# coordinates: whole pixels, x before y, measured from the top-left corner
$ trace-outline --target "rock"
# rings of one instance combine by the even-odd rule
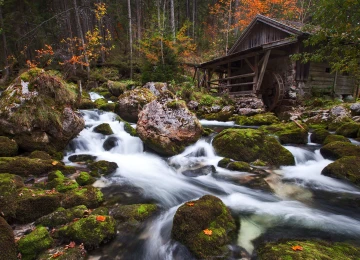
[[[90,176],[90,174],[86,172],[80,172],[80,175],[76,178],[76,182],[81,186],[89,185],[93,184],[96,180],[94,177]]]
[[[327,136],[331,135],[327,130],[323,129],[320,128],[320,129],[313,130],[315,131],[311,134],[310,138],[311,142],[316,143],[322,144],[326,138]]]
[[[218,112],[209,114],[205,114],[203,117],[208,120],[211,120],[224,121],[224,122],[229,120],[232,116],[234,112],[234,107],[232,106],[225,106]],[[215,110],[213,106],[211,109],[214,110]]]
[[[266,135],[259,130],[249,129],[226,129],[221,132],[214,138],[213,143],[214,149],[220,156],[224,156],[239,161],[252,162],[258,159],[265,161],[273,165],[279,166],[282,165],[294,165],[295,163],[294,158],[288,150],[281,146],[279,142],[274,137]]]
[[[109,124],[107,123],[103,123],[99,125],[94,128],[93,130],[95,133],[99,133],[105,135],[110,135],[114,134]]]
[[[346,180],[360,186],[360,156],[345,156],[347,157],[343,157],[328,165],[322,170],[321,174],[333,178]]]
[[[103,193],[98,189],[94,187],[90,186],[85,186],[77,189],[71,190],[65,193],[63,198],[61,202],[61,206],[65,208],[69,208],[74,207],[80,205],[84,205],[89,208],[95,208],[100,206],[104,199],[103,198]]]
[[[125,92],[128,85],[128,84],[116,81],[114,81],[108,80],[107,85],[109,91],[113,96],[118,97]]]
[[[103,147],[105,151],[109,151],[113,148],[117,146],[121,143],[121,139],[119,139],[119,138],[115,136],[110,136],[112,137],[108,137],[105,141],[104,140]]]
[[[332,142],[338,141],[340,142],[344,142],[351,143],[351,141],[345,137],[340,135],[328,135],[323,142],[323,145],[326,145]]]
[[[53,159],[52,158],[49,154],[43,151],[34,151],[30,153],[29,158],[34,159],[49,160]]]
[[[327,144],[320,149],[320,152],[323,157],[327,159],[334,160],[340,159],[341,157],[350,156],[360,156],[360,146],[355,145],[351,143],[338,141],[334,141],[336,142],[331,142]]]
[[[346,123],[350,123],[354,121],[351,118],[347,117],[338,117],[340,118],[336,118],[331,121],[331,123],[329,123],[327,128],[328,128],[329,131],[334,131],[341,126]]]
[[[252,126],[269,125],[277,123],[279,123],[279,119],[272,113],[265,113],[263,114],[257,114],[253,116],[248,117],[246,116],[237,116],[235,119],[236,124],[243,125]]]
[[[229,252],[228,244],[234,239],[236,232],[235,222],[232,217],[228,209],[219,198],[211,195],[205,195],[198,200],[188,202],[179,207],[173,219],[172,238],[185,245],[194,255],[197,259],[227,259]],[[211,236],[205,234],[203,230],[211,230]]]
[[[5,220],[5,219],[0,216],[0,245],[1,251],[0,255],[1,259],[8,260],[17,260],[16,246],[13,231],[11,227]]]
[[[59,168],[57,167],[61,165],[53,165],[51,160],[32,159],[24,157],[0,157],[0,172],[6,173],[10,173],[25,177],[31,175],[38,176],[49,172],[53,170]]]
[[[289,122],[291,123],[285,123],[275,124],[268,126],[263,126],[258,129],[262,131],[269,134],[274,134],[278,136],[281,144],[307,144],[308,140],[308,128],[304,125],[304,129],[300,128],[298,125],[293,122]]]
[[[97,208],[92,211],[91,210],[91,215],[109,215],[109,209],[105,207],[101,207]]]
[[[187,104],[187,107],[192,111],[194,111],[198,109],[199,105],[199,103],[195,101],[191,100],[193,101],[189,101]]]
[[[250,165],[248,163],[239,161],[235,161],[237,162],[230,162],[227,166],[226,168],[233,171],[248,172],[252,171],[251,170]]]
[[[355,103],[350,106],[351,115],[354,116],[360,116],[360,102],[356,103]]]
[[[357,134],[360,129],[360,124],[358,123],[346,123],[337,128],[335,133],[336,135],[340,135],[351,138],[356,138],[357,136]]]
[[[137,136],[137,132],[136,129],[131,126],[128,122],[124,122],[124,131],[131,135],[132,136],[136,137]]]
[[[115,109],[115,112],[122,118],[132,123],[136,123],[138,120],[138,115],[144,106],[152,101],[156,99],[156,97],[149,89],[145,88],[137,88],[126,92],[120,96],[119,95],[119,100]]]
[[[100,110],[112,112],[114,112],[116,105],[115,103],[109,103],[106,99],[102,98],[95,100],[94,103],[97,109],[98,108]]]
[[[202,136],[206,137],[210,135],[215,132],[215,131],[210,128],[203,128]]]
[[[76,89],[71,85],[67,85],[62,79],[42,70],[36,68],[24,73],[11,84],[2,94],[0,101],[0,135],[12,136],[21,150],[28,151],[42,150],[52,154],[64,150],[69,141],[75,137],[84,127],[84,121],[80,115],[73,110],[76,98]]]
[[[184,150],[186,146],[194,143],[201,137],[202,131],[202,127],[195,115],[188,110],[184,102],[173,100],[164,104],[154,101],[146,105],[139,115],[139,119],[137,125],[137,132],[142,141],[149,147],[160,154],[168,156],[176,155]]]
[[[76,154],[78,155],[73,155],[68,158],[69,161],[74,162],[93,162],[97,157],[92,155],[82,154]]]
[[[212,105],[210,109],[210,113],[217,113],[221,111],[221,109],[222,109],[220,105]]]
[[[349,117],[350,115],[348,111],[345,107],[341,106],[336,106],[330,109],[330,117],[334,118],[338,118]]]
[[[5,157],[16,156],[18,152],[18,146],[16,142],[14,140],[4,136],[0,136],[0,157]]]
[[[282,241],[280,242],[275,242],[263,244],[262,246],[257,249],[257,259],[261,260],[296,259],[300,260],[301,259],[345,259],[349,260],[352,259],[356,259],[360,257],[360,251],[359,247],[354,246],[350,244],[344,243],[334,243],[318,240],[302,240],[298,241],[294,240],[288,241]],[[300,251],[291,250],[292,246],[300,246],[304,249]]]
[[[211,174],[211,173],[215,173],[216,171],[215,167],[212,165],[207,165],[209,166],[205,166],[195,169],[190,169],[182,172],[182,174],[188,177],[196,177]]]
[[[42,217],[35,221],[35,225],[40,225],[45,226],[50,228],[54,228],[71,222],[76,218],[82,218],[87,210],[88,210],[86,206],[82,205],[68,209],[60,208],[59,208],[55,211],[47,215],[43,216]]]
[[[158,96],[162,93],[168,90],[167,85],[167,83],[157,82],[148,82],[142,87],[148,89],[156,96]]]
[[[0,173],[0,207],[2,214],[7,220],[10,219],[14,218],[16,213],[17,204],[13,199],[18,197],[18,193],[17,190],[20,188],[24,187],[23,179],[19,176],[5,173]]]
[[[64,246],[52,248],[50,249],[38,256],[37,260],[45,260],[54,259],[54,257],[53,256],[60,252],[64,253],[63,254],[56,257],[56,260],[83,260],[87,259],[87,253],[82,244],[77,246],[76,245],[72,248]]]
[[[79,187],[79,184],[75,181],[65,177],[62,173],[61,171],[57,170],[58,171],[51,172],[48,176],[48,181],[46,185],[47,188],[50,189],[54,189],[59,192],[67,192],[67,191],[75,189]]]
[[[219,161],[217,166],[223,168],[227,168],[228,164],[233,161],[229,158],[224,158]]]
[[[74,241],[77,243],[83,243],[86,249],[90,250],[97,248],[102,244],[109,242],[116,234],[116,223],[113,217],[109,216],[93,215],[81,219],[68,225],[63,227],[58,230],[60,237],[68,241]],[[100,219],[106,218],[103,220],[97,220],[100,216]]]
[[[110,162],[103,160],[99,160],[101,161],[94,162],[90,164],[89,163],[89,168],[91,171],[91,175],[95,176],[102,175],[108,175],[114,172],[115,172],[118,167],[118,165],[114,162]]]
[[[236,111],[239,115],[244,116],[254,116],[254,115],[262,113],[263,111],[260,109],[243,108],[240,108]]]
[[[21,259],[24,260],[30,260],[37,259],[37,256],[42,252],[51,247],[53,243],[53,240],[50,235],[48,231],[45,227],[37,227],[36,229],[29,234],[25,236],[18,241],[18,249],[21,254]]]

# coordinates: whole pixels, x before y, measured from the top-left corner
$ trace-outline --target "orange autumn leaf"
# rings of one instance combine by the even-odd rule
[[[210,236],[212,235],[212,230],[208,229],[204,229],[206,230],[203,230],[204,234]]]
[[[294,246],[291,247],[293,251],[302,251],[303,249],[303,247],[298,245]]]
[[[52,258],[56,258],[64,254],[63,252],[58,252],[54,254],[53,253]]]
[[[96,220],[100,222],[104,222],[106,219],[106,217],[104,216],[98,216],[97,215]]]
[[[58,164],[58,161],[54,161],[53,160],[52,165],[54,165],[54,166]]]
[[[193,202],[189,202],[185,204],[189,206],[191,207],[195,205],[195,203]]]

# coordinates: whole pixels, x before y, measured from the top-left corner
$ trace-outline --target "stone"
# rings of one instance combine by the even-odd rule
[[[354,116],[360,116],[360,102],[359,102],[352,104],[350,107],[351,115]]]
[[[18,146],[16,142],[14,140],[4,136],[0,136],[0,157],[5,157],[16,156],[18,153]]]
[[[52,158],[49,154],[43,151],[34,151],[30,153],[29,158],[34,159],[38,159],[47,160],[51,160]]]
[[[330,135],[326,136],[326,137],[323,142],[323,145],[326,145],[332,142],[338,141],[343,142],[351,143],[351,141],[347,138],[343,136],[339,135]]]
[[[142,87],[148,89],[156,96],[158,96],[162,93],[168,90],[167,85],[167,83],[157,82],[148,82]]]
[[[52,248],[46,251],[38,256],[37,260],[45,260],[54,259],[54,257],[53,256],[60,252],[64,253],[56,257],[56,260],[83,260],[87,259],[87,252],[84,248],[82,244],[78,245],[74,244],[76,245],[72,248],[65,246],[63,246]]]
[[[236,111],[239,115],[244,116],[254,116],[254,115],[262,113],[263,111],[260,109],[243,108],[240,108]]]
[[[128,85],[126,83],[122,83],[122,82],[108,80],[107,85],[109,91],[113,96],[118,97],[125,92]]]
[[[274,134],[278,136],[281,144],[307,144],[308,140],[308,130],[307,126],[303,125],[303,128],[300,128],[296,123],[292,122],[288,123],[284,123],[274,124],[267,126],[262,126],[258,129],[268,134]]]
[[[265,113],[263,114],[257,114],[253,116],[248,117],[246,116],[239,116],[235,117],[235,120],[236,124],[241,125],[254,126],[269,125],[279,123],[279,119],[272,113]]]
[[[97,180],[88,173],[86,172],[80,172],[80,174],[77,178],[76,176],[76,181],[80,186],[84,186],[93,184],[93,183]]]
[[[211,173],[215,173],[216,171],[215,167],[212,165],[207,165],[209,166],[205,166],[195,169],[190,169],[182,172],[182,174],[188,177],[196,177],[211,174]]]
[[[37,259],[37,256],[44,251],[52,246],[53,242],[53,240],[50,235],[48,231],[45,227],[38,227],[29,234],[25,236],[18,241],[18,249],[21,254],[21,259],[24,260],[33,260]]]
[[[343,157],[328,165],[322,170],[321,174],[333,178],[345,180],[357,185],[360,186],[360,154],[357,156],[347,156]]]
[[[76,154],[78,155],[73,155],[69,156],[68,160],[72,162],[93,162],[97,157],[92,155],[82,154]]]
[[[319,128],[321,129],[315,129],[311,135],[310,138],[311,142],[316,143],[322,144],[326,138],[327,136],[331,135],[327,130],[323,129]]]
[[[352,122],[343,124],[338,128],[337,128],[335,133],[336,135],[340,135],[351,138],[356,138],[357,136],[357,134],[360,129],[360,124],[358,123],[350,123]]]
[[[104,140],[103,147],[105,151],[109,151],[120,144],[121,144],[121,139],[115,136],[112,136],[108,137],[105,141]]]
[[[21,177],[16,175],[5,173],[0,173],[0,207],[2,214],[5,218],[7,220],[15,218],[17,204],[13,199],[18,197],[18,189],[24,187],[24,183]]]
[[[77,189],[71,190],[67,192],[64,194],[61,202],[61,206],[65,208],[69,208],[74,207],[79,205],[83,205],[89,208],[94,208],[99,207],[104,200],[103,195],[103,193],[98,189],[92,186],[83,186],[85,187],[80,187]]]
[[[230,162],[227,166],[226,168],[233,171],[248,172],[252,171],[251,170],[249,163],[245,162],[241,162],[237,161],[235,162]]]
[[[109,124],[107,123],[103,123],[99,125],[94,128],[93,130],[95,133],[99,133],[105,135],[110,135],[114,134]]]
[[[15,240],[12,228],[11,227],[5,220],[5,219],[0,216],[0,246],[1,250],[0,255],[1,259],[8,260],[15,260],[19,259],[17,257]]]
[[[103,160],[99,160],[101,161],[94,162],[90,164],[89,165],[89,169],[91,170],[91,174],[94,176],[103,175],[108,175],[114,172],[115,172],[118,167],[118,165],[114,162],[110,162]]]
[[[190,110],[194,111],[198,109],[199,105],[199,103],[195,101],[191,100],[193,101],[189,101],[187,104],[187,106]]]
[[[322,147],[321,146],[320,152],[323,157],[327,159],[334,160],[340,159],[341,157],[350,156],[356,156],[360,157],[360,146],[355,145],[351,143],[338,141],[334,141],[329,143]]]

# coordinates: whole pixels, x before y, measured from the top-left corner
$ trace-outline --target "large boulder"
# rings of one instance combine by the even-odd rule
[[[73,110],[76,98],[76,86],[67,84],[60,78],[44,71],[39,69],[31,69],[16,79],[2,94],[0,98],[0,135],[11,136],[22,150],[28,151],[43,150],[53,154],[64,149],[70,140],[76,136],[84,127],[84,121],[81,116]]]
[[[0,258],[5,260],[15,260],[17,259],[16,248],[13,231],[10,225],[0,216],[0,246],[1,250],[0,254]]]
[[[326,129],[320,128],[319,129],[315,129],[313,133],[311,134],[310,138],[311,142],[316,143],[322,144],[326,138],[327,136],[331,135]]]
[[[359,102],[352,104],[350,107],[350,109],[352,116],[359,116],[360,114],[360,102]]]
[[[17,203],[14,203],[14,198],[18,198],[18,192],[16,191],[20,188],[24,187],[24,185],[23,181],[21,177],[16,175],[4,173],[0,173],[0,207],[2,214],[7,220],[15,217]]]
[[[263,114],[258,114],[251,116],[237,116],[235,122],[240,125],[255,126],[265,125],[269,125],[277,123],[279,123],[279,119],[272,113],[265,113]]]
[[[341,179],[349,181],[355,184],[360,186],[360,157],[358,156],[346,156],[348,157],[343,157],[328,165],[322,170],[321,174],[327,176],[339,179]]]
[[[186,146],[196,142],[202,136],[202,127],[194,114],[190,112],[183,101],[172,100],[165,103],[161,103],[157,101],[153,101],[145,106],[139,115],[139,119],[137,125],[137,131],[138,135],[146,145],[155,151],[163,155],[170,156],[180,153],[184,150]]]
[[[142,87],[149,89],[155,96],[159,96],[162,93],[168,90],[167,85],[167,83],[157,82],[148,82]]]
[[[80,188],[71,190],[65,193],[63,198],[61,202],[61,206],[65,208],[69,208],[74,207],[80,205],[84,205],[89,208],[95,208],[100,206],[104,199],[103,197],[103,193],[98,189],[92,186],[85,186]]]
[[[347,138],[341,135],[330,135],[326,136],[326,137],[323,142],[323,145],[326,145],[332,142],[338,141],[343,142],[351,143],[351,141]]]
[[[150,102],[156,99],[156,97],[149,89],[145,88],[137,88],[133,90],[128,91],[123,94],[119,96],[119,100],[116,106],[115,111],[120,117],[127,121],[134,123],[138,122],[138,115],[144,106]]]
[[[359,130],[360,130],[360,124],[358,123],[349,122],[342,125],[338,128],[336,130],[336,135],[340,135],[351,138],[356,138]]]
[[[0,136],[0,157],[4,157],[13,156],[17,155],[18,151],[18,147],[17,143],[13,140],[9,138],[4,136]]]
[[[213,112],[209,114],[205,114],[203,117],[208,120],[226,121],[228,121],[233,115],[234,111],[234,107],[232,106],[226,106],[224,107],[219,109],[219,111],[217,112]],[[214,111],[214,108],[217,106],[213,106],[211,109]]]
[[[221,156],[227,157],[239,161],[252,162],[258,159],[265,161],[272,165],[278,166],[283,165],[294,165],[295,163],[293,155],[288,150],[281,146],[279,142],[274,138],[276,137],[269,136],[258,130],[250,129],[226,129],[221,132],[214,138],[213,143],[216,152]]]
[[[306,125],[302,126],[302,128],[294,122],[289,122],[291,123],[285,123],[274,124],[267,126],[263,126],[259,128],[261,130],[269,134],[274,134],[278,136],[279,138],[280,143],[285,144],[306,144],[308,141],[308,129]]]
[[[235,222],[231,215],[229,210],[219,198],[211,195],[206,195],[198,200],[188,202],[179,207],[173,219],[172,237],[183,244],[199,259],[227,259],[229,252],[228,244],[232,241],[236,233],[236,227]]]
[[[360,157],[360,146],[355,145],[351,143],[338,141],[336,141],[327,144],[320,149],[320,152],[323,157],[327,159],[334,160],[340,159],[341,157],[350,156],[355,156]]]

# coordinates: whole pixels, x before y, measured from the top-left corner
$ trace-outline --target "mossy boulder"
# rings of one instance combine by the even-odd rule
[[[92,162],[97,158],[96,156],[84,154],[76,154],[78,155],[73,155],[69,156],[68,160],[72,162],[88,162],[86,163]]]
[[[76,178],[76,182],[81,186],[90,185],[92,184],[97,180],[88,173],[86,172],[80,172],[80,175]]]
[[[35,225],[40,225],[52,228],[67,224],[68,223],[72,221],[76,218],[81,218],[83,217],[85,212],[88,210],[86,206],[82,205],[74,207],[73,208],[65,209],[61,207],[59,208],[55,211],[47,215],[43,216],[37,220],[35,221]]]
[[[252,171],[251,170],[249,163],[245,162],[238,161],[234,162],[230,162],[227,166],[226,168],[233,171],[248,172]]]
[[[16,142],[14,140],[4,136],[0,136],[0,157],[5,157],[16,156],[18,152],[18,146]]]
[[[37,260],[47,260],[51,259],[62,260],[83,260],[87,259],[87,252],[84,248],[83,245],[79,244],[81,245],[76,245],[72,248],[63,246],[52,248],[44,252],[37,257]],[[60,252],[63,253],[55,258],[53,256],[57,254],[58,253]]]
[[[296,123],[292,122],[288,123],[275,124],[268,126],[263,126],[258,129],[262,131],[269,134],[273,134],[277,136],[278,136],[280,143],[285,144],[307,144],[308,140],[308,128],[304,124],[303,128],[299,127]]]
[[[118,166],[115,162],[111,162],[103,160],[99,160],[101,161],[94,162],[89,164],[89,168],[91,171],[91,175],[95,176],[104,175],[108,175],[114,172],[115,172],[118,167]]]
[[[220,111],[216,113],[212,113],[203,115],[203,118],[207,120],[227,121],[232,117],[235,109],[233,106],[226,106],[222,108],[221,111]]]
[[[235,120],[236,124],[250,126],[255,126],[268,125],[275,124],[279,123],[279,119],[272,113],[266,113],[262,114],[258,114],[253,116],[247,117],[249,116],[239,116],[235,117]]]
[[[336,135],[340,135],[351,138],[356,138],[359,130],[360,130],[360,124],[358,123],[354,123],[350,122],[352,123],[346,123],[342,125],[338,128],[337,128],[335,133]]]
[[[179,207],[173,219],[172,238],[183,244],[199,259],[227,259],[229,252],[228,244],[233,240],[236,233],[236,227],[235,222],[228,209],[219,198],[211,195],[205,195],[198,200],[188,202]],[[204,230],[211,230],[212,234],[207,236],[204,232]]]
[[[127,121],[132,123],[136,123],[138,119],[138,115],[139,113],[145,105],[156,99],[156,97],[149,89],[145,88],[137,88],[131,91],[127,91],[123,94],[119,96],[119,100],[116,106],[115,111],[120,117]]]
[[[49,160],[53,159],[52,158],[49,154],[43,151],[34,151],[30,153],[29,158],[34,159]]]
[[[326,138],[327,136],[331,135],[327,130],[320,128],[321,129],[317,129],[311,134],[310,138],[311,142],[316,143],[322,144]]]
[[[359,186],[360,186],[360,156],[345,156],[347,157],[343,157],[328,165],[322,170],[321,174],[330,177],[338,179],[341,179],[349,181]]]
[[[110,103],[106,100],[102,98],[95,100],[94,103],[96,107],[97,108],[104,111],[114,112],[116,105],[115,103],[110,102]]]
[[[22,187],[24,187],[24,184],[22,179],[20,176],[9,174],[4,173],[0,173],[0,208],[3,215],[6,219],[13,218],[15,217],[17,203],[13,201],[18,195],[18,194],[17,190]]]
[[[250,129],[225,129],[216,136],[213,141],[213,145],[216,152],[221,156],[227,157],[237,161],[252,162],[258,159],[265,161],[272,165],[278,166],[283,165],[294,165],[295,161],[293,155],[288,150],[281,146],[279,142],[273,137],[269,136],[258,130]]]
[[[324,138],[323,145],[326,145],[332,142],[338,141],[340,142],[344,142],[351,143],[351,141],[347,138],[341,135],[328,135],[325,139]]]
[[[346,243],[334,243],[317,240],[318,241],[299,241],[293,240],[295,241],[284,241],[278,242],[268,243],[260,247],[257,251],[257,255],[259,260],[277,260],[281,259],[288,260],[302,260],[313,259],[332,260],[336,259],[347,260],[360,259],[360,248]],[[301,246],[303,250],[299,251],[292,250],[292,246]]]
[[[210,135],[215,132],[215,131],[210,128],[203,128],[202,136],[206,137]]]
[[[26,260],[31,260],[36,259],[39,254],[52,246],[53,242],[53,240],[50,235],[48,231],[45,227],[37,227],[36,229],[29,234],[25,236],[18,241],[18,250],[21,254],[21,259]]]
[[[137,136],[137,134],[136,129],[131,126],[130,123],[124,120],[119,116],[115,119],[118,121],[123,123],[124,125],[124,131],[131,135],[132,136]]]
[[[0,246],[1,250],[0,255],[1,259],[8,260],[17,260],[16,246],[13,231],[11,227],[5,220],[5,219],[0,216]]]
[[[114,134],[109,124],[107,123],[103,123],[97,126],[93,129],[94,132],[99,133],[105,135],[110,135]]]
[[[56,189],[56,191],[61,192],[65,192],[70,190],[75,189],[79,187],[79,184],[75,181],[65,177],[60,170],[51,172],[48,176],[48,182],[45,186],[49,189]]]
[[[60,228],[58,232],[60,237],[68,241],[74,241],[77,243],[83,243],[86,249],[93,249],[98,247],[102,244],[109,242],[116,234],[116,223],[113,217],[109,216],[90,215],[90,216],[81,219],[66,226]]]
[[[128,84],[123,82],[115,81],[110,81],[110,79],[107,83],[107,86],[110,92],[113,96],[118,97],[126,91]]]
[[[340,159],[341,157],[350,156],[355,156],[360,157],[360,146],[355,145],[351,143],[345,142],[336,141],[327,144],[320,149],[320,152],[323,157],[327,159],[334,160]]]
[[[219,161],[217,166],[223,168],[227,168],[228,164],[233,161],[234,160],[232,160],[229,158],[224,158]]]
[[[79,205],[84,205],[89,208],[95,208],[100,206],[104,199],[103,198],[103,193],[98,189],[94,187],[90,186],[83,186],[85,187],[80,187],[77,189],[71,190],[65,193],[62,201],[61,202],[61,206],[65,208],[70,208]]]

